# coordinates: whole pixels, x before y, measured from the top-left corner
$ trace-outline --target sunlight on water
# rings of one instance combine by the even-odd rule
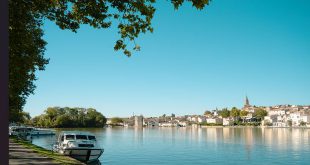
[[[57,132],[64,130],[73,130],[88,131],[96,134],[99,144],[106,150],[100,158],[102,164],[122,165],[133,164],[170,164],[174,165],[185,164],[275,164],[308,164],[310,161],[310,129],[286,128],[192,128],[125,128],[122,127],[118,128],[86,129],[57,129]],[[42,136],[33,139],[33,143],[46,148],[50,149],[56,138],[55,136]]]

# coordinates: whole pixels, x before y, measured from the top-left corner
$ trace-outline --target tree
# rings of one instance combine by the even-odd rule
[[[266,116],[268,115],[267,111],[261,108],[260,108],[256,110],[254,114],[255,117],[261,120]]]
[[[226,118],[230,116],[230,111],[226,108],[222,109],[220,112],[219,110],[219,115],[223,117],[224,118]]]
[[[206,110],[204,113],[204,115],[206,115],[207,116],[212,114],[211,111]]]
[[[306,126],[307,123],[303,121],[301,121],[299,125],[300,126]]]
[[[111,124],[114,125],[118,125],[119,123],[123,123],[123,119],[122,119],[118,117],[113,117],[111,120]]]
[[[9,121],[22,121],[22,109],[28,96],[34,93],[35,86],[33,82],[37,79],[35,74],[37,70],[44,70],[50,59],[44,58],[45,45],[48,43],[42,39],[44,33],[42,27],[46,19],[51,20],[62,29],[67,29],[73,32],[77,32],[81,24],[85,24],[97,29],[103,29],[111,27],[112,22],[116,22],[120,38],[115,42],[114,51],[122,50],[125,55],[131,57],[131,51],[127,47],[127,40],[131,43],[133,50],[140,51],[140,46],[135,43],[135,39],[142,33],[153,32],[153,28],[150,24],[155,12],[154,0],[121,1],[117,0],[100,0],[96,1],[92,0],[87,1],[67,0],[57,1],[59,0],[9,0]],[[200,10],[209,4],[209,0],[189,0],[193,6]],[[184,0],[170,0],[176,10],[183,4]]]
[[[48,108],[44,111],[49,119],[52,121],[56,120],[56,117],[61,114],[58,113],[57,107],[50,107]]]
[[[22,118],[22,123],[29,124],[31,123],[31,117],[29,113],[25,112],[21,112]]]
[[[235,107],[233,107],[230,113],[231,116],[235,118],[239,117],[240,115],[240,110]]]
[[[75,126],[73,123],[74,123],[73,119],[72,121],[69,115],[67,114],[62,115],[58,116],[56,120],[54,126],[55,124],[55,127],[69,128]]]
[[[292,120],[288,120],[287,123],[288,126],[291,127],[292,127],[292,123],[293,125]]]
[[[96,109],[90,108],[88,110],[87,108],[85,119],[85,126],[88,127],[102,127],[104,126],[106,122],[106,118],[100,113],[95,110]]]
[[[44,54],[46,42],[42,39],[43,33],[41,26],[43,23],[38,14],[33,13],[30,11],[31,7],[30,5],[31,1],[16,1],[10,0],[9,3],[9,121],[15,122],[22,121],[22,108],[25,103],[26,97],[33,93],[35,86],[32,81],[36,80],[35,73],[36,70],[44,70],[44,66],[48,63],[48,59],[44,59],[43,54]]]
[[[246,116],[248,115],[248,111],[242,110],[241,112],[240,110],[240,115],[243,120],[244,123],[244,121]]]
[[[240,112],[240,116],[243,117],[247,116],[248,115],[248,111],[243,110],[241,111]]]
[[[106,122],[106,118],[99,112],[92,108],[87,109],[81,108],[71,108],[67,107],[63,108],[57,107],[50,107],[45,110],[45,114],[40,115],[35,117],[32,119],[32,123],[34,126],[47,127],[102,127],[104,126]]]

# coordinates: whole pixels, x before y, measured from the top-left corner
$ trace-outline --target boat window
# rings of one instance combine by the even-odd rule
[[[64,141],[64,136],[62,134],[61,139],[61,141]]]
[[[96,140],[95,136],[88,136],[88,139],[91,140]]]
[[[74,140],[75,138],[75,136],[73,135],[66,135],[66,140]]]
[[[76,139],[78,139],[87,140],[87,136],[85,135],[76,135]]]

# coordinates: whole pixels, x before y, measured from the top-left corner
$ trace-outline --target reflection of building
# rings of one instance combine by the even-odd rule
[[[243,131],[244,131],[245,139],[245,149],[247,153],[247,158],[250,159],[251,159],[251,152],[253,148],[254,144],[253,135],[253,131],[255,131],[251,128],[244,128]]]
[[[141,115],[139,116],[135,116],[135,125],[134,123],[135,127],[143,127],[143,116]]]

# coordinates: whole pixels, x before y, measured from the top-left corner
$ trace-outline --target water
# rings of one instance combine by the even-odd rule
[[[100,158],[100,162],[105,165],[161,165],[165,164],[170,165],[184,165],[193,164],[197,165],[208,164],[237,164],[241,165],[246,164],[289,164],[310,164],[310,129],[293,128],[145,128],[141,129],[135,128],[121,128],[79,129],[58,129],[55,131],[68,130],[73,130],[88,131],[94,133],[97,137],[97,141],[105,150],[103,154]],[[33,139],[33,143],[51,150],[52,144],[56,141],[56,136],[42,136]]]

